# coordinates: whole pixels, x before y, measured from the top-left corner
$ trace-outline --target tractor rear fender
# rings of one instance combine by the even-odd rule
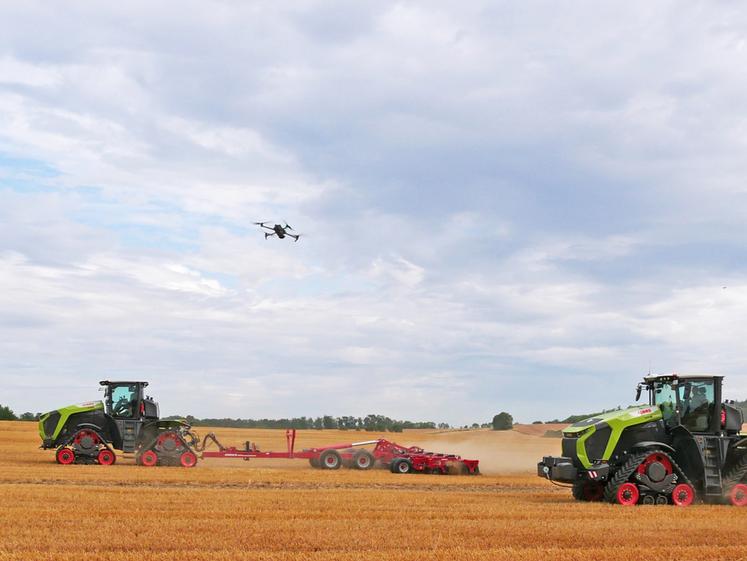
[[[733,447],[747,447],[747,437],[745,437],[734,443]]]
[[[664,443],[653,441],[642,441],[633,445],[632,450],[639,450],[643,451],[648,450],[661,450],[666,452],[671,455],[675,454],[675,449],[668,445]]]

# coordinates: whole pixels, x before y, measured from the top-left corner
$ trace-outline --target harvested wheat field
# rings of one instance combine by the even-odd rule
[[[410,431],[396,437],[399,442],[458,452],[482,460],[482,476],[396,475],[386,471],[314,470],[304,461],[202,460],[194,469],[134,466],[131,457],[120,456],[115,466],[61,466],[54,463],[52,452],[39,450],[35,423],[0,421],[0,560],[303,560],[414,559],[447,560],[524,560],[528,559],[601,560],[647,558],[662,560],[747,559],[744,541],[747,510],[727,506],[657,507],[625,507],[573,502],[567,489],[556,488],[533,475],[534,464],[542,454],[558,453],[559,440],[511,431],[498,433],[487,431],[452,432]],[[238,444],[250,439],[263,448],[284,449],[283,431],[217,429],[221,441]],[[372,434],[331,431],[300,431],[297,447],[370,438]]]

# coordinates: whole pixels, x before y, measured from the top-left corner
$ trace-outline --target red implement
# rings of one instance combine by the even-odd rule
[[[389,469],[394,473],[420,472],[446,474],[450,473],[467,474],[479,474],[479,460],[468,460],[454,454],[428,452],[417,446],[405,447],[382,438],[373,440],[329,445],[294,451],[296,429],[286,430],[287,448],[286,452],[260,451],[254,443],[247,442],[243,449],[223,446],[212,433],[205,436],[200,447],[203,458],[278,459],[308,459],[312,466],[324,469],[338,469],[342,465],[364,470],[376,466]],[[218,451],[205,451],[208,441],[214,442],[218,447]],[[374,445],[370,451],[361,447]]]

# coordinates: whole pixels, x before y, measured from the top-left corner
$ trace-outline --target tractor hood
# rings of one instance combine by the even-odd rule
[[[593,416],[573,424],[563,430],[563,456],[571,458],[578,467],[589,469],[594,462],[609,460],[623,432],[626,428],[661,420],[662,412],[658,406],[633,406],[623,410],[613,411]]]
[[[662,415],[660,408],[657,406],[646,405],[644,406],[634,406],[624,409],[609,412],[593,416],[575,423],[562,430],[565,436],[577,437],[585,433],[593,426],[600,428],[605,425],[614,426],[629,426],[661,419]]]
[[[95,411],[104,409],[104,404],[100,401],[93,401],[79,404],[66,406],[54,411],[46,413],[40,417],[39,424],[39,433],[42,440],[53,440],[57,437],[70,416],[74,414]]]

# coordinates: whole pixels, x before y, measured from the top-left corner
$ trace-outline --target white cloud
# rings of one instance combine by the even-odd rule
[[[643,3],[549,8],[545,5],[322,3],[220,5],[132,3],[102,11],[81,5],[58,11],[34,2],[0,9],[0,374],[16,408],[29,397],[20,380],[32,378],[57,389],[39,395],[37,409],[54,406],[107,373],[148,377],[164,391],[163,410],[204,415],[259,416],[369,412],[463,422],[489,419],[499,404],[521,417],[542,408],[550,416],[577,412],[628,387],[649,362],[664,370],[704,369],[729,375],[735,390],[747,391],[741,347],[747,278],[741,241],[747,204],[743,199],[745,168],[744,14],[729,4],[693,9]],[[303,235],[299,244],[264,238],[251,222],[288,219]]]

